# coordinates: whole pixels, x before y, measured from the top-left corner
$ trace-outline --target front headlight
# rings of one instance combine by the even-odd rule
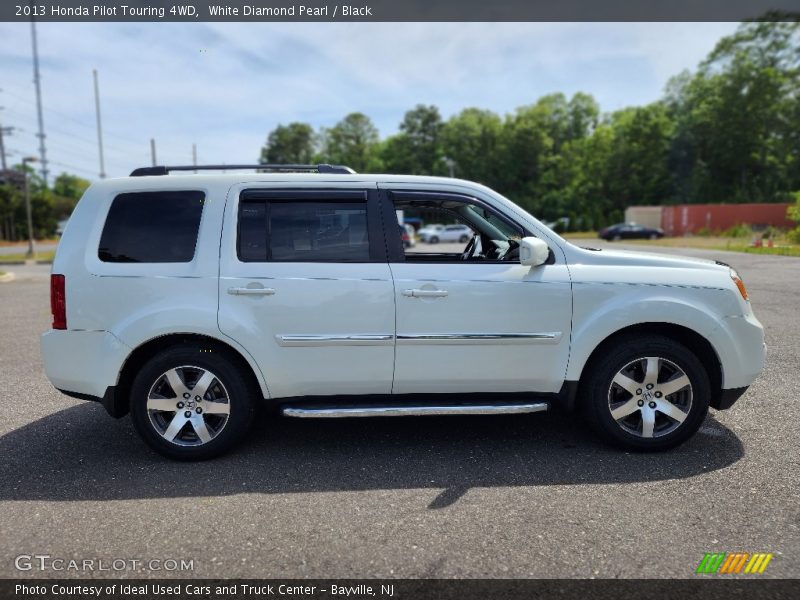
[[[730,270],[730,276],[736,285],[741,295],[745,301],[750,301],[744,284],[742,280],[736,271],[732,267]]]

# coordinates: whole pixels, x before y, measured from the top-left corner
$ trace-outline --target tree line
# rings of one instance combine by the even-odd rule
[[[479,181],[503,193],[542,219],[553,220],[567,216],[573,229],[594,229],[622,220],[625,207],[640,204],[780,202],[793,200],[792,192],[800,190],[800,25],[797,21],[771,22],[744,22],[735,33],[722,39],[693,73],[686,71],[672,78],[659,101],[604,114],[591,94],[577,93],[570,98],[558,92],[503,116],[481,108],[467,108],[444,121],[436,106],[419,105],[405,113],[397,134],[381,139],[368,115],[351,113],[332,127],[316,130],[308,123],[297,122],[280,125],[270,132],[260,155],[261,162],[346,164],[357,171],[453,176]]]
[[[454,176],[478,181],[500,191],[545,221],[568,217],[571,229],[595,229],[623,219],[624,208],[636,204],[799,201],[796,214],[800,217],[800,23],[793,21],[746,21],[732,35],[722,38],[694,72],[682,72],[671,79],[659,101],[603,114],[593,96],[579,92],[569,98],[559,93],[547,95],[504,116],[481,108],[467,108],[445,120],[436,106],[418,105],[406,113],[396,134],[381,139],[375,125],[362,113],[351,113],[332,127],[315,130],[309,123],[295,122],[274,128],[260,152],[261,163],[343,163],[361,172]],[[28,165],[35,236],[53,236],[59,219],[67,218],[90,181],[63,172],[48,187]],[[0,240],[26,240],[27,226],[22,185],[9,183],[0,186]]]
[[[51,186],[45,185],[44,181],[29,165],[24,168],[19,164],[14,171],[21,172],[27,171],[30,191],[31,207],[34,236],[38,239],[51,237],[56,233],[58,221],[68,218],[83,193],[91,185],[89,181],[67,173],[63,173],[56,177]],[[0,184],[0,240],[11,241],[25,240],[28,236],[23,180],[21,175],[6,183]]]

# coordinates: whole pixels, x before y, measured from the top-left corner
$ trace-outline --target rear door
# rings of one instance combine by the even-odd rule
[[[248,350],[262,369],[271,397],[349,394],[390,394],[394,359],[394,303],[393,286],[387,262],[376,190],[365,184],[356,187],[328,186],[310,189],[236,187],[229,192],[221,248],[219,288],[219,328]]]

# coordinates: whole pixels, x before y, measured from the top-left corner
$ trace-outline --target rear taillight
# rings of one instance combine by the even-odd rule
[[[51,284],[50,288],[51,294],[51,310],[53,318],[52,328],[63,330],[67,329],[66,314],[65,275],[57,274],[51,274]]]

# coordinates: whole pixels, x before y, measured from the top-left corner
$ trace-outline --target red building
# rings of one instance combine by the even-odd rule
[[[661,216],[661,226],[667,236],[679,236],[694,233],[703,228],[713,231],[722,231],[740,224],[744,224],[759,227],[773,226],[784,229],[794,228],[795,223],[787,218],[788,203],[754,203],[752,204],[702,204],[663,206]]]

